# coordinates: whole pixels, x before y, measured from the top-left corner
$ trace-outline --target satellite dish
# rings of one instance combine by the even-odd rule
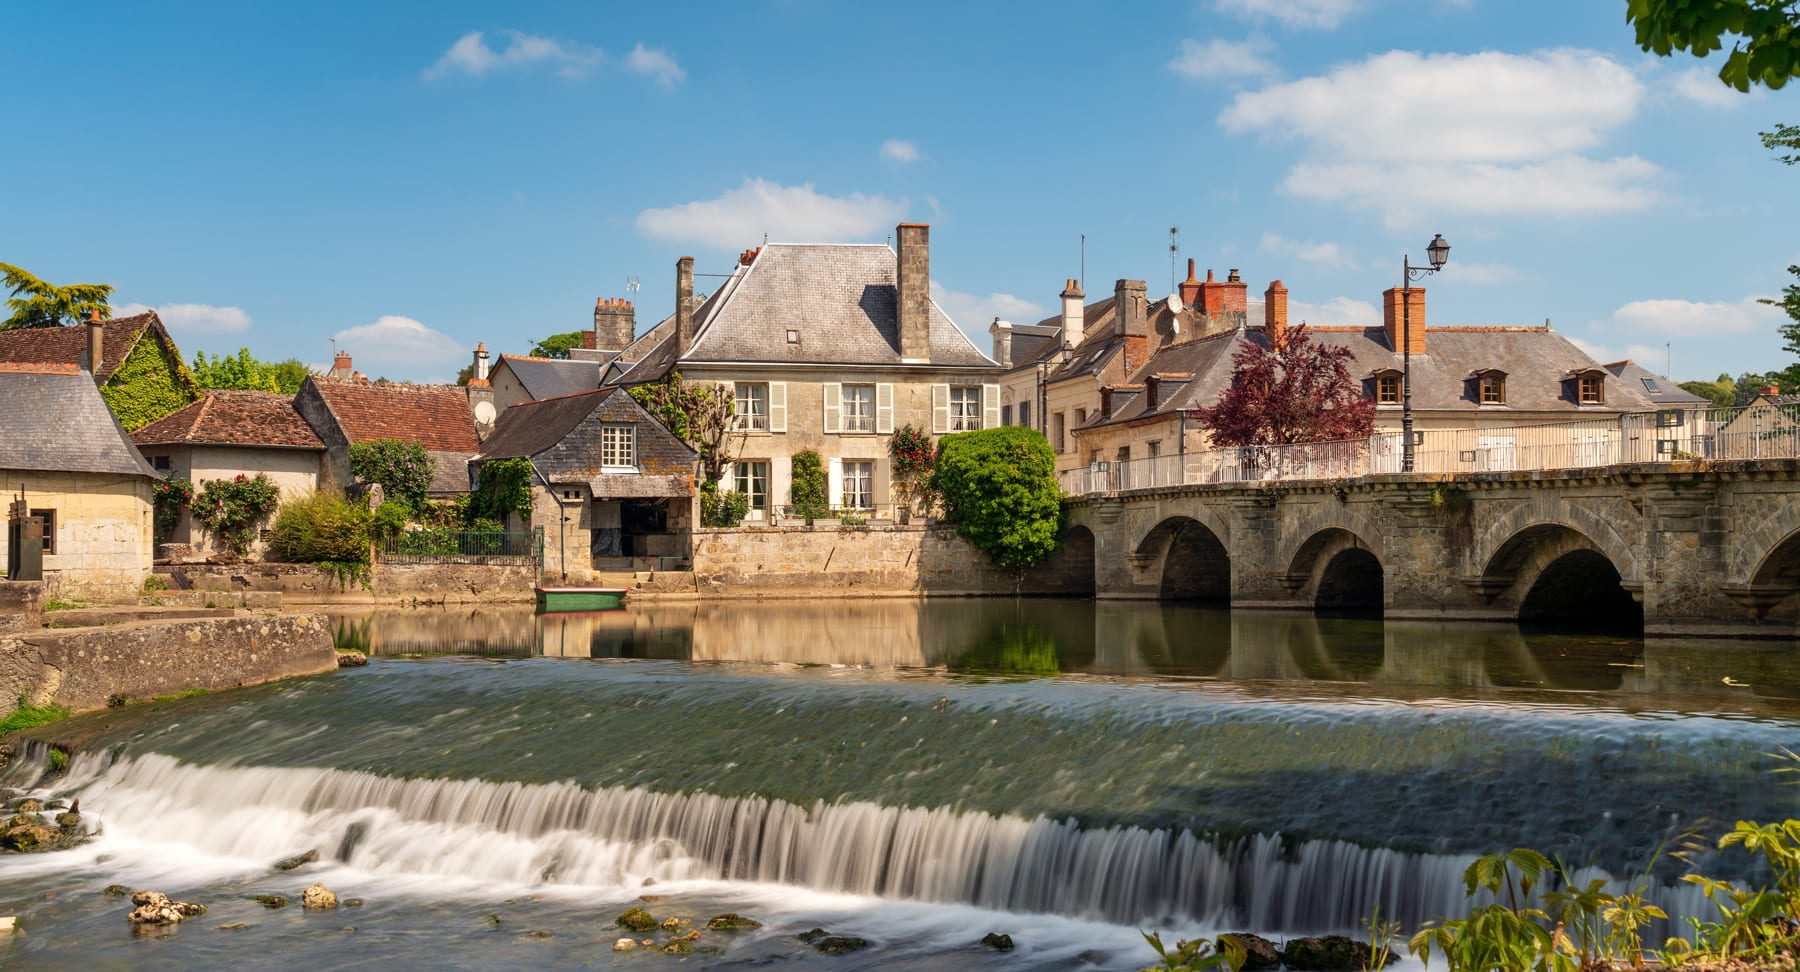
[[[1178,292],[1170,294],[1167,300],[1169,309],[1174,313],[1178,314],[1186,310],[1182,302]]]

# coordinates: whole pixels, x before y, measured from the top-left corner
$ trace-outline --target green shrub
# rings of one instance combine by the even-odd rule
[[[192,503],[191,508],[194,519],[235,553],[243,555],[257,537],[257,527],[275,513],[280,495],[279,487],[264,473],[258,473],[254,478],[240,474],[229,480],[215,480],[204,483],[202,490]]]
[[[742,493],[732,490],[720,490],[715,483],[707,483],[702,488],[701,505],[702,525],[706,527],[738,527],[749,511],[749,497]]]
[[[803,518],[808,522],[829,516],[829,504],[826,497],[827,479],[823,462],[818,452],[810,449],[793,454],[790,493],[790,499],[793,515]]]
[[[409,511],[423,509],[435,472],[435,461],[421,444],[394,439],[382,439],[351,445],[349,451],[349,470],[360,480],[381,484],[385,500],[402,502]]]
[[[20,730],[46,724],[65,718],[70,714],[68,710],[55,704],[40,706],[32,705],[22,695],[18,701],[18,706],[0,722],[0,736]]]
[[[387,501],[374,511],[371,524],[372,535],[379,540],[388,540],[400,534],[408,523],[410,511],[405,504],[395,501]]]
[[[932,483],[945,505],[946,516],[957,525],[958,533],[986,553],[998,567],[1021,571],[1041,561],[1057,547],[1061,530],[1060,492],[1054,476],[1054,454],[1044,437],[1031,429],[1010,426],[950,435],[940,440]]]
[[[510,513],[517,513],[529,523],[532,511],[531,482],[533,473],[530,460],[525,458],[492,459],[481,465],[476,489],[472,494],[467,508],[471,521],[478,518],[500,520]]]
[[[281,507],[272,529],[271,555],[280,560],[295,563],[367,565],[370,557],[370,540],[373,515],[365,505],[349,501],[336,493],[320,492],[303,499],[292,500]]]

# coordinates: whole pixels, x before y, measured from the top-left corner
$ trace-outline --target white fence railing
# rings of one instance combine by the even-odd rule
[[[1673,409],[1551,425],[1415,431],[1414,472],[1433,474],[1521,470],[1540,471],[1696,459],[1800,458],[1800,405],[1757,404],[1741,408]],[[1367,475],[1400,473],[1403,459],[1402,433],[1381,431],[1364,439],[1268,446],[1229,447],[1126,461],[1097,463],[1061,474],[1063,492],[1073,495],[1183,485],[1351,479]]]

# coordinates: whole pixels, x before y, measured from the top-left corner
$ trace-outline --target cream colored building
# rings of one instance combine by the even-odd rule
[[[90,373],[71,364],[0,364],[0,415],[7,416],[0,428],[0,487],[10,508],[14,504],[43,524],[42,576],[46,598],[104,600],[134,597],[150,572],[153,556],[151,491],[155,476],[105,404]],[[9,562],[9,532],[0,532],[0,563]]]
[[[935,436],[1001,425],[1001,394],[996,363],[976,349],[930,297],[928,226],[904,223],[897,228],[897,249],[882,245],[771,244],[745,253],[713,296],[695,308],[692,258],[678,262],[675,328],[619,381],[625,385],[644,384],[678,371],[686,383],[723,385],[734,398],[737,422],[726,485],[751,499],[751,521],[769,521],[791,505],[792,457],[803,450],[817,450],[826,468],[828,504],[846,515],[885,518],[898,514],[889,449],[893,432],[909,425]]]

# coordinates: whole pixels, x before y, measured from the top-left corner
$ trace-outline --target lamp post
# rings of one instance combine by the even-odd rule
[[[1403,352],[1403,405],[1402,418],[1403,448],[1402,473],[1414,472],[1415,459],[1410,374],[1410,283],[1440,270],[1447,261],[1450,245],[1437,233],[1426,249],[1430,266],[1412,267],[1409,255],[1403,256],[1402,307],[1402,325],[1401,340]]]

